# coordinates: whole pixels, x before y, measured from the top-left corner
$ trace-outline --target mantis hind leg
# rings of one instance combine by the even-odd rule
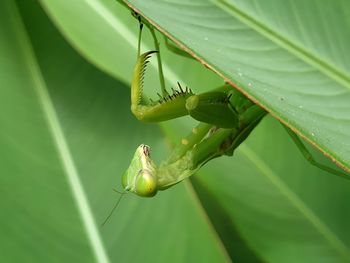
[[[187,58],[193,59],[195,58],[190,55],[190,54],[185,51],[181,49],[172,42],[170,41],[169,40],[165,35],[164,38],[164,42],[167,48],[171,51],[176,54]]]
[[[330,167],[322,164],[316,161],[310,152],[306,147],[299,137],[290,129],[284,125],[283,126],[287,132],[294,142],[302,154],[305,159],[311,164],[325,171],[341,177],[349,180],[350,179],[350,175]]]

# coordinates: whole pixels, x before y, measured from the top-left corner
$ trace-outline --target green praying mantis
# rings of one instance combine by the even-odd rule
[[[178,89],[169,93],[165,87],[158,41],[153,27],[139,15],[135,14],[140,23],[137,60],[131,86],[131,110],[137,119],[144,122],[159,122],[189,115],[200,122],[182,142],[176,146],[169,157],[157,166],[150,157],[150,146],[142,144],[136,150],[129,167],[122,178],[122,185],[126,192],[131,192],[143,197],[152,197],[160,190],[164,190],[178,183],[196,173],[204,164],[213,159],[225,155],[231,156],[236,148],[244,141],[267,113],[267,112],[255,104],[234,88],[226,84],[212,91],[196,95],[191,89],[183,88],[178,82]],[[157,54],[159,75],[161,86],[161,93],[157,101],[146,101],[143,96],[143,82],[149,57]],[[330,173],[349,179],[347,174],[316,162],[310,153],[296,134],[286,127],[288,133],[301,151],[304,157],[312,164]],[[142,29],[144,23],[148,27],[153,37],[156,51],[150,51],[140,54]],[[184,54],[181,49],[175,53]],[[176,46],[171,46],[173,51]]]
[[[249,135],[268,112],[257,105],[231,86],[226,84],[209,92],[195,94],[191,89],[183,88],[178,82],[178,89],[172,89],[170,94],[165,87],[161,58],[159,50],[159,44],[153,26],[136,13],[132,14],[139,20],[140,26],[138,41],[137,61],[134,70],[131,88],[131,111],[138,120],[150,123],[156,123],[188,115],[200,122],[173,150],[169,157],[156,166],[150,155],[151,150],[148,145],[142,144],[137,148],[129,166],[122,177],[122,184],[124,189],[115,205],[102,225],[106,223],[121,200],[124,194],[130,192],[142,197],[153,197],[160,190],[164,190],[175,185],[194,174],[205,164],[211,160],[225,155],[232,156],[235,150]],[[158,69],[161,90],[161,94],[158,93],[159,99],[155,101],[150,99],[146,100],[143,93],[144,78],[149,60],[152,55],[157,55]],[[344,178],[350,179],[348,174],[316,162],[299,137],[285,125],[284,127],[307,161],[319,168],[328,172]],[[155,50],[140,54],[142,30],[144,23],[150,31],[154,40]],[[167,45],[172,52],[189,57],[189,55],[180,49],[166,41]]]

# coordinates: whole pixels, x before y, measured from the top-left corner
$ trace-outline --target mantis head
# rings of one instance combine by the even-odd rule
[[[150,157],[150,147],[142,143],[136,150],[133,158],[129,167],[124,174],[122,178],[122,184],[125,190],[136,194],[143,197],[151,197],[156,194],[158,189],[156,173],[157,169],[155,165]]]

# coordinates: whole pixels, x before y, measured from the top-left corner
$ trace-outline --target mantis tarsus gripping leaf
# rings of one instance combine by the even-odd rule
[[[247,138],[250,133],[267,113],[229,85],[224,85],[210,92],[199,94],[194,94],[191,89],[179,87],[170,93],[165,89],[158,44],[153,27],[147,24],[153,36],[157,50],[144,53],[140,55],[141,24],[139,37],[137,62],[135,66],[131,89],[131,110],[138,119],[147,122],[158,122],[189,115],[200,122],[182,142],[176,146],[171,155],[158,166],[152,160],[150,156],[150,147],[143,144],[138,147],[129,167],[123,176],[122,182],[125,190],[144,197],[154,196],[158,190],[164,190],[176,184],[195,173],[199,168],[212,159],[224,155],[232,155],[235,149]],[[156,101],[145,102],[143,98],[143,81],[148,60],[153,54],[157,54],[162,96],[158,94],[160,98]],[[293,132],[285,127],[307,160],[316,166],[329,172],[349,179],[350,177],[346,174],[318,163],[314,160],[301,141]],[[142,18],[138,16],[140,23]]]

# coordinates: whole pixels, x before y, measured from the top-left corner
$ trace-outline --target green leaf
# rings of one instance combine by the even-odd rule
[[[154,199],[143,199],[129,195],[125,196],[109,223],[103,228],[99,227],[118,197],[110,188],[120,188],[120,178],[138,144],[143,143],[151,144],[156,160],[165,158],[164,136],[152,126],[137,123],[129,112],[129,90],[123,85],[100,72],[80,58],[60,37],[33,1],[23,1],[18,4],[21,12],[17,20],[13,20],[16,8],[9,2],[2,3],[1,46],[1,82],[1,128],[0,143],[6,165],[1,165],[0,171],[11,176],[1,178],[5,195],[1,220],[2,244],[0,254],[8,261],[76,261],[90,262],[96,259],[123,262],[219,262],[223,261],[248,262],[349,262],[350,231],[348,225],[350,218],[348,203],[350,190],[347,181],[316,169],[306,162],[276,120],[267,117],[232,157],[224,157],[208,163],[194,179],[195,191],[185,182],[158,194]],[[113,0],[64,1],[42,0],[41,5],[64,36],[85,58],[103,70],[125,82],[130,80],[135,59],[138,24],[129,11]],[[225,20],[232,21],[232,13],[224,13],[210,2],[192,1],[185,6],[181,2],[148,1],[146,6],[154,7],[152,19],[168,16],[171,22],[176,15],[176,23],[169,23],[169,29],[176,28],[191,37],[222,20],[218,15],[225,14]],[[172,85],[179,79],[197,92],[212,89],[223,82],[194,61],[179,58],[162,48],[162,55],[166,69],[166,78]],[[70,182],[65,162],[60,161],[66,156],[58,147],[55,135],[46,117],[47,111],[42,106],[33,77],[42,79],[41,90],[46,90],[51,107],[57,118],[56,123],[69,153],[85,197],[84,202],[78,202],[77,193]],[[190,131],[194,124],[189,118],[184,120],[172,121],[161,125],[166,137],[176,141]],[[154,68],[149,67],[147,83],[151,96],[159,86]],[[242,88],[249,90],[249,78],[237,75]],[[269,80],[283,81],[278,74],[273,76],[260,74]],[[142,49],[149,51],[152,47],[145,30],[146,43]],[[183,24],[197,25],[196,32],[187,31]],[[201,20],[207,8],[213,20]],[[216,52],[216,44],[221,44],[224,33],[211,47]],[[263,51],[252,52],[259,58],[264,57]],[[206,52],[202,53],[195,47],[193,51],[204,58]],[[323,162],[327,161],[318,152],[312,151]],[[80,211],[87,208],[90,212],[90,217]],[[26,64],[29,56],[30,65],[36,64],[35,70]],[[189,13],[194,20],[188,24]],[[245,61],[241,53],[239,64]],[[212,41],[202,39],[202,44]],[[185,44],[186,38],[178,40]],[[7,114],[18,111],[17,115]],[[44,144],[43,149],[37,145]]]

